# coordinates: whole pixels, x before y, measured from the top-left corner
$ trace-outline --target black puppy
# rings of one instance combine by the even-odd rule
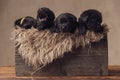
[[[77,20],[77,19],[73,14],[67,13],[63,13],[61,14],[56,18],[55,22],[54,31],[58,33],[62,32],[65,33],[74,33],[75,32],[78,25]]]
[[[54,15],[53,11],[52,11],[48,8],[44,7],[39,9],[38,8],[37,15],[37,24],[36,28],[39,30],[50,29],[54,24],[55,15]]]
[[[85,34],[87,29],[88,30],[94,31],[99,33],[103,32],[103,30],[101,26],[102,20],[102,16],[101,12],[98,11],[94,9],[90,9],[85,11],[80,15],[80,18],[78,20],[79,26],[79,30],[84,34]]]
[[[38,26],[37,25],[37,20],[32,17],[28,16],[21,18],[16,20],[14,23],[15,28],[17,28],[16,25],[22,28],[29,29],[33,26],[34,27]]]

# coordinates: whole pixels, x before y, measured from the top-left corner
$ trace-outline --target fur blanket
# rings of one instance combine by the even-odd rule
[[[17,47],[19,53],[25,61],[29,66],[32,66],[36,68],[40,66],[45,66],[50,63],[54,60],[63,56],[64,56],[65,51],[66,52],[68,52],[72,51],[73,46],[75,48],[76,48],[80,46],[84,47],[86,45],[90,44],[92,42],[96,42],[102,39],[106,34],[108,30],[106,25],[103,25],[104,29],[104,32],[102,34],[93,32],[91,31],[87,31],[86,35],[81,35],[76,32],[75,34],[65,33],[52,33],[48,30],[44,30],[38,31],[37,29],[31,28],[33,29],[28,29],[26,30],[21,28],[17,29],[14,30],[14,40],[16,44],[15,43],[15,47]]]

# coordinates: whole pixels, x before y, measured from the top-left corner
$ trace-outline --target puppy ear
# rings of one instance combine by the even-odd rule
[[[84,16],[86,17],[82,17],[82,19],[85,23],[87,21],[88,17],[89,16]]]
[[[51,15],[48,17],[52,17],[50,18],[52,22],[53,20],[54,22],[55,16],[54,12],[50,10],[49,14]]]
[[[78,29],[79,33],[83,35],[86,34],[87,30],[87,28],[85,24],[84,23],[80,23],[78,27]]]
[[[95,32],[102,33],[104,32],[104,30],[103,26],[99,25],[99,26]]]
[[[40,7],[37,11],[37,17],[36,17],[38,21],[39,17],[39,14],[41,10],[41,9]]]
[[[57,33],[61,32],[60,31],[58,27],[57,28],[58,24],[58,19],[56,18],[54,22],[52,28],[51,26],[51,31]]]
[[[81,27],[80,30],[80,34],[84,34],[82,35],[86,34],[87,30],[86,27]]]
[[[51,9],[47,8],[44,7],[44,11],[47,13],[47,17],[48,16],[50,21],[53,22],[55,18],[55,14],[54,13]]]
[[[51,31],[49,32],[55,33],[53,32],[58,33],[59,33],[57,28],[54,26],[53,26],[49,29]]]
[[[56,18],[54,22],[54,26],[57,27],[58,23],[58,19]]]
[[[36,28],[37,28],[37,21],[36,19],[33,23],[33,27]]]
[[[19,27],[20,25],[21,19],[17,19],[16,21],[15,19],[14,26],[18,25]]]
[[[82,16],[79,18],[79,22],[86,22],[88,18],[88,14],[87,16]]]
[[[37,12],[37,16],[36,18],[38,21],[39,17],[39,12]]]

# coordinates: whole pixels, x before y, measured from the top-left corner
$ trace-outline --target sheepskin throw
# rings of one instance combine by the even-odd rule
[[[103,38],[106,34],[108,30],[106,25],[103,25],[104,29],[104,32],[100,34],[101,33],[96,33],[92,31],[87,31],[86,35],[81,35],[76,32],[75,34],[67,33],[52,33],[48,30],[43,30],[39,31],[39,30],[33,28],[31,29],[25,29],[19,28],[14,30],[14,35],[15,47],[17,47],[19,53],[28,65],[31,66],[36,67],[36,68],[40,66],[45,66],[50,63],[54,60],[63,56],[64,56],[65,51],[66,52],[68,52],[72,51],[73,47],[76,48],[80,46],[85,47],[83,46],[88,45],[92,42],[96,42],[102,39],[103,39]]]

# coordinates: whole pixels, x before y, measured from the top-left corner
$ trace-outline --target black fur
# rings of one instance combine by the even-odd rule
[[[77,20],[77,19],[73,14],[67,13],[63,13],[61,14],[56,18],[55,22],[54,31],[58,33],[63,32],[64,33],[68,33],[66,32],[70,33],[74,33],[75,32],[78,25]]]
[[[38,8],[37,15],[37,27],[35,27],[39,30],[50,29],[54,24],[55,15],[54,15],[53,11],[52,11],[48,8],[44,7],[39,9]]]
[[[102,20],[102,16],[101,12],[98,11],[94,9],[90,9],[85,11],[80,15],[80,16],[78,20],[79,26],[79,30],[84,34],[85,34],[87,30],[95,31],[96,32],[101,33],[103,31],[101,26]],[[82,29],[81,30],[81,28],[82,28]]]
[[[32,17],[28,16],[16,20],[14,23],[15,28],[17,28],[17,26],[21,27],[21,28],[25,28],[25,29],[31,29],[32,26],[35,27],[37,26],[37,20]],[[21,20],[24,18],[23,22],[21,23]],[[16,25],[18,25],[16,26]]]

